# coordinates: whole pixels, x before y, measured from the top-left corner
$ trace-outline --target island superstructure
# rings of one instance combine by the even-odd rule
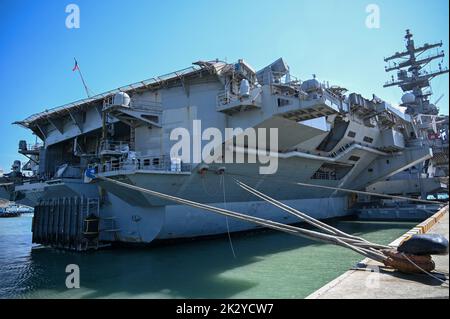
[[[367,188],[367,190],[388,194],[402,194],[424,198],[431,194],[437,198],[439,192],[448,194],[449,140],[449,120],[448,115],[440,115],[437,105],[442,98],[442,94],[434,103],[430,100],[433,93],[430,81],[434,78],[450,71],[442,66],[442,60],[446,54],[441,50],[442,42],[430,44],[426,43],[420,46],[416,46],[413,39],[413,35],[410,30],[406,30],[405,41],[405,50],[394,54],[383,60],[389,64],[385,67],[386,72],[397,72],[396,77],[391,76],[391,80],[385,83],[384,87],[399,86],[404,93],[401,99],[405,114],[410,115],[414,125],[415,133],[417,137],[416,142],[432,149],[433,157],[427,161],[419,163],[404,171],[388,179],[376,183]],[[441,59],[436,68],[430,67],[433,61]]]

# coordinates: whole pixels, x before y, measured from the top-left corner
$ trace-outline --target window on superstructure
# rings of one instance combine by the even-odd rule
[[[373,142],[373,138],[366,136],[364,136],[363,141],[368,143],[372,143]]]
[[[361,158],[357,156],[352,155],[354,156],[350,156],[349,159],[350,161],[354,161],[355,162],[359,160]]]
[[[278,98],[277,101],[278,107],[280,107],[285,106],[290,104],[290,101],[286,99],[284,99]]]
[[[350,171],[353,167],[353,165],[350,166],[348,165],[335,164],[325,163],[311,176],[311,179],[320,180],[339,180],[346,176]]]
[[[349,137],[354,138],[356,136],[356,132],[352,131],[349,131],[347,135]]]

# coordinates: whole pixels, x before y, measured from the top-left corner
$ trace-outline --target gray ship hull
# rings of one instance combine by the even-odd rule
[[[19,202],[32,202],[31,206],[42,205],[53,205],[59,199],[78,197],[91,198],[102,198],[99,213],[101,222],[99,240],[103,242],[122,242],[147,244],[155,240],[184,239],[258,229],[260,227],[253,224],[229,218],[216,214],[166,201],[102,181],[87,184],[79,180],[67,179],[62,181],[26,184],[16,188],[24,196]],[[195,171],[190,173],[150,172],[136,172],[132,174],[117,175],[113,178],[126,181],[131,184],[219,207],[287,224],[297,223],[301,220],[265,202],[261,201],[238,187],[234,181],[236,177],[273,197],[318,219],[324,219],[348,215],[348,197],[328,191],[322,192],[288,183],[304,180],[308,174],[303,170],[298,170],[289,176],[282,173],[291,168],[289,161],[281,161],[279,173],[272,176],[251,175],[251,171],[258,168],[253,164],[233,164],[225,175],[218,175],[212,171],[203,176]],[[318,181],[324,185],[337,185],[338,181]],[[114,232],[108,224],[109,220],[114,220]]]
[[[279,159],[277,174],[267,175],[258,174],[260,164],[210,164],[206,172],[200,173],[198,166],[187,172],[180,172],[131,169],[102,172],[101,176],[122,181],[140,187],[219,207],[225,207],[231,210],[287,224],[300,222],[300,220],[258,199],[238,186],[234,181],[237,179],[286,204],[319,219],[326,219],[350,214],[348,195],[334,190],[324,190],[296,185],[297,181],[331,187],[351,187],[359,183],[368,183],[363,178],[367,178],[366,169],[372,165],[377,165],[378,155],[371,153],[364,154],[362,150],[356,150],[362,159],[350,166],[344,178],[333,178],[313,175],[324,164],[323,160],[296,157]],[[72,197],[95,198],[99,199],[99,209],[96,213],[100,218],[100,227],[99,240],[103,242],[120,242],[149,243],[155,240],[175,239],[207,236],[256,229],[254,224],[229,219],[228,224],[225,217],[212,213],[179,205],[102,180],[96,180],[88,184],[79,179],[63,179],[55,181],[27,184],[16,187],[16,191],[26,195],[23,200],[30,200],[37,204],[44,200],[47,206],[60,205],[59,199]],[[404,161],[404,157],[413,154],[419,160],[430,155],[427,149],[406,150],[400,155],[389,156],[389,166],[384,165],[378,175],[373,174],[369,177],[373,181],[415,164],[411,161]],[[380,160],[387,161],[383,155]],[[224,172],[219,171],[224,167]]]
[[[113,234],[103,234],[101,239],[105,241],[113,241],[139,243],[149,243],[155,240],[184,239],[223,234],[242,231],[254,230],[262,227],[254,224],[228,218],[221,215],[182,205],[172,205],[143,207],[133,206],[110,193],[109,198],[109,205],[105,206],[103,213],[115,218],[116,224],[121,230]],[[319,198],[288,200],[283,200],[282,202],[304,212],[317,219],[325,219],[349,215],[351,211],[347,210],[347,197],[330,197],[328,198]],[[286,224],[291,224],[301,222],[299,218],[289,214],[265,202],[255,200],[242,202],[207,202],[208,205],[224,208],[234,211]]]
[[[324,162],[297,158],[280,160],[278,172],[272,175],[257,175],[258,164],[227,164],[224,175],[217,174],[219,165],[210,165],[207,173],[201,174],[195,169],[191,172],[187,172],[121,171],[103,173],[102,176],[121,181],[140,187],[230,210],[287,224],[301,222],[298,218],[284,212],[280,209],[260,200],[239,187],[234,181],[237,179],[284,203],[318,219],[332,218],[352,214],[348,206],[352,204],[346,193],[341,193],[334,190],[324,190],[296,185],[296,182],[304,182],[333,187],[349,187],[367,165],[364,160],[353,168],[346,179],[339,180],[327,179],[310,179],[313,174]],[[228,225],[225,217],[217,214],[172,203],[144,193],[119,186],[110,182],[102,180],[97,183],[106,191],[106,204],[103,211],[106,216],[115,218],[121,230],[114,235],[110,234],[108,240],[149,242],[155,239],[173,239],[206,236],[239,231],[252,230],[259,227],[252,224],[228,218]],[[372,161],[372,157],[368,155],[365,160]]]

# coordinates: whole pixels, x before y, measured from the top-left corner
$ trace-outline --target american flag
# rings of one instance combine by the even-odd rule
[[[78,64],[78,63],[75,58],[75,64],[72,71],[74,71],[78,69],[79,69]]]

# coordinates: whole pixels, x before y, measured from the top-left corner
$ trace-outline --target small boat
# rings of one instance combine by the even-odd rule
[[[18,217],[22,214],[20,212],[16,211],[10,211],[3,207],[0,207],[0,218],[14,217]]]
[[[34,211],[35,210],[31,207],[26,206],[22,205],[12,204],[5,209],[9,212],[16,212],[20,214],[29,213],[33,213]]]
[[[26,212],[30,212],[27,210],[25,211],[23,208],[17,205],[9,205],[11,206],[1,207],[0,208],[0,218],[15,217],[20,217],[22,213]]]

